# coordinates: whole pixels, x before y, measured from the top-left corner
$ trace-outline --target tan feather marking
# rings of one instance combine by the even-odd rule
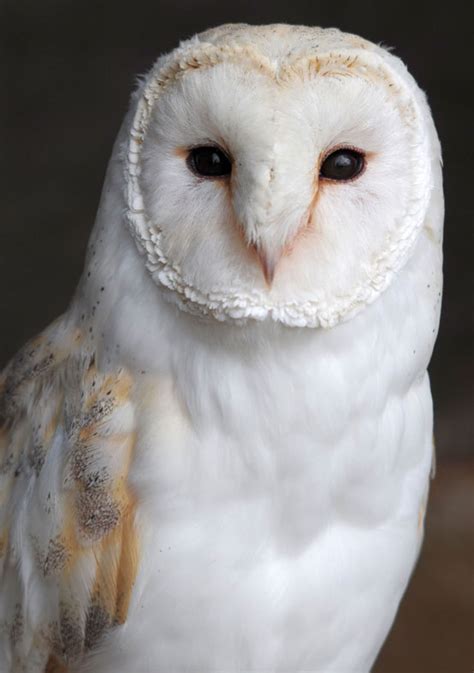
[[[171,63],[157,74],[156,79],[157,84],[161,88],[165,87],[175,80],[181,77],[187,72],[206,67],[211,67],[224,61],[230,61],[234,59],[240,62],[244,60],[269,76],[274,77],[275,72],[270,60],[261,54],[251,46],[227,45],[221,46],[206,46],[204,49],[200,46],[177,60]]]
[[[14,484],[19,483],[13,476],[26,470],[26,477],[42,470],[59,424],[63,427],[66,445],[63,453],[60,486],[41,497],[41,504],[49,518],[50,539],[37,538],[32,529],[29,533],[39,574],[57,588],[57,617],[36,634],[39,640],[36,651],[46,647],[51,654],[44,670],[48,673],[65,673],[72,662],[80,661],[86,649],[93,648],[105,632],[126,620],[138,566],[138,537],[134,522],[136,505],[128,480],[135,440],[131,394],[133,381],[125,370],[105,374],[99,371],[91,354],[75,350],[81,335],[73,337],[62,324],[49,330],[26,347],[27,352],[9,367],[0,382],[4,392],[2,400],[5,425],[0,428],[0,499],[7,500]],[[13,647],[19,647],[23,638],[23,608],[20,604],[9,620],[9,637]],[[8,531],[5,518],[0,523],[0,567],[8,553]]]
[[[126,620],[130,603],[132,591],[135,583],[138,570],[139,556],[139,542],[138,535],[135,524],[135,513],[136,503],[131,501],[131,506],[124,519],[122,528],[121,549],[120,557],[117,575],[117,596],[115,608],[114,621],[119,624],[123,624]]]
[[[104,635],[109,631],[112,626],[111,616],[103,607],[97,599],[97,597],[93,597],[88,609],[86,619],[86,623],[84,637],[84,643],[85,651],[89,651],[93,650],[95,646],[99,644]]]
[[[111,418],[129,399],[133,380],[122,370],[115,376],[98,374],[95,364],[91,363],[85,375],[85,387],[90,391],[83,403],[83,411],[73,420],[71,432],[77,435],[71,461],[71,472],[76,484],[75,516],[79,533],[84,537],[92,541],[98,541],[117,526],[128,501],[120,484],[121,478],[125,479],[128,472],[134,438],[131,433],[121,432],[109,434]],[[111,474],[107,466],[107,457],[117,455],[119,451],[125,453],[124,462],[118,475]]]
[[[83,652],[84,636],[82,614],[82,607],[69,597],[68,600],[60,600],[59,611],[59,625],[54,629],[55,633],[53,637],[54,649],[55,653],[62,658],[63,661],[68,662],[76,661],[81,657]]]
[[[84,648],[89,651],[97,645],[108,630],[126,621],[132,592],[138,568],[139,551],[138,536],[134,522],[136,505],[134,496],[127,481],[135,443],[135,435],[133,431],[110,432],[121,406],[129,402],[132,380],[124,371],[114,376],[102,376],[92,364],[86,374],[88,395],[82,402],[82,413],[75,430],[77,437],[71,464],[71,476],[74,481],[74,488],[69,492],[65,509],[64,527],[61,538],[65,543],[68,553],[62,580],[67,585],[67,576],[74,572],[84,555],[93,555],[96,568],[84,628]],[[107,462],[107,456],[121,457],[115,472],[111,472]]]
[[[330,53],[325,55],[315,56],[297,57],[294,61],[282,65],[279,72],[279,77],[282,82],[286,82],[298,77],[305,79],[311,79],[316,76],[323,77],[351,77],[356,76],[364,79],[368,81],[373,81],[378,80],[387,81],[388,77],[386,71],[382,68],[372,65],[368,66],[363,63],[358,55],[352,55],[346,56],[336,53]]]
[[[109,628],[115,625],[123,624],[126,620],[132,591],[135,581],[138,568],[139,550],[138,537],[134,521],[135,519],[136,502],[127,481],[135,440],[135,436],[130,435],[123,472],[115,482],[113,488],[114,501],[120,504],[121,515],[119,524],[104,537],[99,544],[95,553],[97,560],[97,569],[90,607],[87,615],[85,644],[87,648],[92,648]]]
[[[126,620],[132,589],[135,581],[138,565],[138,538],[134,523],[136,506],[136,501],[127,482],[127,478],[135,442],[135,436],[131,436],[128,446],[127,458],[123,473],[114,485],[114,500],[120,504],[122,513],[120,525],[109,537],[104,540],[104,552],[109,547],[117,554],[115,564],[116,572],[109,593],[105,601],[105,605],[113,617],[113,622],[121,624]],[[109,586],[105,582],[103,586]],[[103,595],[103,591],[99,592]]]
[[[92,470],[90,464],[94,459],[87,455],[85,446],[79,456],[82,460],[75,462],[77,491],[76,498],[76,512],[78,529],[80,533],[90,540],[99,540],[106,535],[118,525],[121,517],[127,508],[129,499],[126,484],[126,476],[129,466],[129,458],[127,465],[122,467],[123,472],[114,478],[108,472],[106,468],[99,470]],[[117,438],[111,437],[101,443],[101,451],[105,451],[119,442],[122,447],[124,434]],[[127,454],[129,457],[134,441],[134,434],[126,435],[128,445]]]
[[[43,673],[68,673],[68,667],[63,663],[53,654],[51,654],[48,660],[45,668]]]
[[[8,545],[8,530],[5,530],[0,533],[0,559],[4,558],[3,557],[6,553]]]
[[[85,649],[92,649],[111,627],[122,624],[126,621],[133,587],[135,583],[138,567],[139,552],[138,537],[134,521],[135,517],[135,502],[130,502],[127,510],[121,518],[121,524],[100,542],[95,553],[97,561],[97,571],[86,621],[85,638]]]
[[[305,214],[302,219],[302,226],[299,227],[294,236],[290,241],[288,241],[283,250],[282,257],[290,256],[293,252],[296,246],[308,233],[312,229],[313,223],[313,216],[320,193],[320,184],[319,180],[320,164],[320,159],[319,157],[314,171],[313,182],[312,197]]]
[[[58,536],[49,540],[48,547],[43,560],[42,558],[41,568],[44,576],[46,577],[58,574],[66,566],[69,553],[64,541],[60,536]]]
[[[80,533],[87,538],[93,541],[99,540],[117,526],[120,520],[120,509],[118,503],[114,501],[110,494],[104,488],[89,488],[82,491],[78,496],[76,503],[77,522]]]
[[[108,389],[112,386],[114,397],[118,405],[124,404],[129,398],[133,383],[132,379],[126,372],[122,370],[117,377],[108,376],[102,384],[101,389],[102,394],[107,394]]]
[[[0,388],[6,410],[14,408],[16,397],[23,385],[31,383],[54,367],[68,358],[77,348],[82,340],[81,330],[75,329],[60,332],[63,318],[61,316],[40,335],[30,340],[15,356],[3,372]]]

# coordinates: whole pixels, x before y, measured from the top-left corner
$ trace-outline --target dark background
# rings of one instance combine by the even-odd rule
[[[435,407],[438,474],[433,484],[424,550],[394,628],[376,667],[376,673],[470,673],[474,668],[474,448],[471,418],[474,411],[472,346],[474,334],[472,306],[472,201],[474,197],[472,31],[474,17],[467,15],[469,2],[430,3],[412,2],[266,0],[236,3],[145,0],[80,2],[71,0],[10,0],[1,4],[1,67],[5,83],[1,103],[3,178],[2,213],[0,224],[0,284],[1,290],[0,367],[25,340],[36,333],[66,308],[81,271],[87,239],[93,223],[107,161],[137,75],[147,70],[159,54],[175,47],[178,41],[210,26],[232,21],[255,23],[284,22],[337,27],[394,47],[428,95],[443,147],[447,215],[445,233],[445,290],[440,333],[430,369]]]

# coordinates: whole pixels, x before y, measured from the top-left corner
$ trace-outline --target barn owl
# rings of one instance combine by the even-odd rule
[[[114,147],[82,277],[67,312],[21,350],[2,375],[0,555],[0,671],[36,673],[363,673],[369,671],[389,630],[420,549],[432,454],[432,403],[427,368],[437,333],[441,292],[443,198],[439,142],[424,95],[397,56],[363,39],[337,30],[281,25],[224,25],[186,40],[158,61],[140,82]]]

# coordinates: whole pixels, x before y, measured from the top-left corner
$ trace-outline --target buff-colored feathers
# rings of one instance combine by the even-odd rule
[[[0,612],[2,631],[13,629],[11,659],[15,666],[27,666],[32,656],[48,659],[51,670],[53,658],[59,667],[74,663],[98,643],[108,629],[125,621],[138,564],[139,544],[135,521],[135,497],[127,482],[135,442],[133,406],[131,399],[133,381],[124,370],[100,373],[79,329],[70,328],[61,320],[22,349],[4,373],[2,399],[5,417],[2,432],[1,517],[3,573],[17,590],[9,600],[4,598]]]

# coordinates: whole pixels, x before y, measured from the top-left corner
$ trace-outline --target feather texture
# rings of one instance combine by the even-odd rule
[[[75,662],[98,643],[108,629],[125,621],[138,563],[139,547],[134,521],[135,499],[126,481],[135,442],[134,413],[130,398],[132,380],[124,369],[99,374],[90,350],[84,347],[84,335],[61,319],[23,348],[4,372],[1,398],[4,417],[1,445],[1,481],[2,503],[0,523],[2,542],[2,587],[8,587],[7,596],[1,600],[0,617],[3,632],[10,631],[10,645],[1,650],[2,670],[42,671],[47,662],[50,671]]]

